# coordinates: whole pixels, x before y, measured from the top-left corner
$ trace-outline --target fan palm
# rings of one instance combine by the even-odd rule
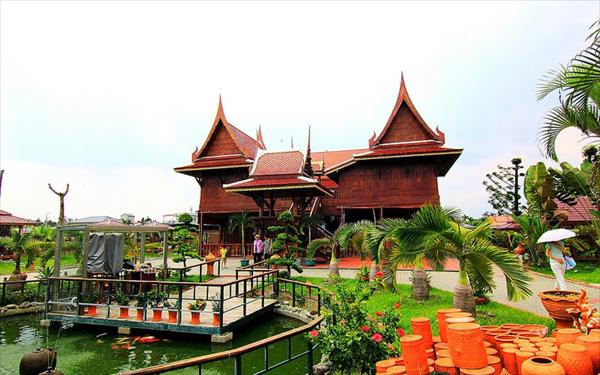
[[[236,214],[229,216],[228,232],[233,233],[237,230],[239,230],[241,237],[243,260],[247,259],[246,258],[245,235],[246,230],[252,228],[256,228],[254,220],[247,212],[243,212]]]
[[[424,259],[437,270],[442,270],[449,259],[456,259],[459,263],[459,279],[454,294],[454,307],[467,311],[475,312],[473,289],[485,292],[491,292],[496,286],[493,276],[493,266],[497,266],[506,278],[508,295],[511,300],[519,299],[531,294],[528,284],[530,279],[526,272],[521,269],[514,255],[492,244],[487,237],[490,224],[488,220],[471,230],[462,227],[452,220],[454,210],[446,210],[438,206],[424,206],[414,214],[411,220],[397,223],[394,227],[389,228],[389,235],[395,240],[389,254],[390,267],[394,269],[401,264],[413,264],[420,258]]]
[[[7,248],[15,255],[15,268],[13,274],[17,275],[21,273],[21,257],[26,254],[31,246],[31,237],[29,233],[24,233],[24,234],[19,231],[14,231],[10,239],[7,244]]]
[[[539,131],[541,144],[544,154],[557,161],[556,146],[556,139],[563,130],[570,128],[577,128],[596,143],[600,140],[600,120],[599,116],[600,98],[600,45],[599,22],[592,26],[597,28],[588,39],[592,43],[572,59],[567,66],[563,66],[558,70],[551,70],[539,86],[538,93],[538,100],[542,99],[551,93],[557,91],[559,95],[560,105],[551,109],[545,118],[545,124]]]

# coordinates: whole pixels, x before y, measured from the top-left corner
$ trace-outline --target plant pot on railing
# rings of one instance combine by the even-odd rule
[[[153,314],[152,321],[157,322],[163,321],[162,320],[162,312],[163,312],[162,308],[153,308],[152,310]]]
[[[213,313],[213,318],[212,325],[215,326],[220,326],[220,314],[218,313]]]
[[[87,316],[91,316],[93,317],[97,315],[97,306],[95,305],[91,305],[87,307],[87,311],[86,314]]]
[[[178,314],[178,310],[168,310],[168,323],[177,323]]]
[[[143,321],[144,317],[144,309],[142,307],[138,307],[136,311],[136,320]]]
[[[245,267],[249,265],[249,259],[241,259],[240,261],[240,265],[241,267]]]
[[[128,319],[129,317],[129,307],[120,306],[120,312],[119,319]]]
[[[189,304],[188,303],[188,308],[190,311],[191,315],[191,319],[190,323],[193,324],[199,324],[200,322],[200,314],[205,308],[207,304],[203,299],[197,299],[197,300]]]
[[[191,317],[190,324],[194,324],[195,325],[200,324],[200,311],[190,311],[191,315]]]

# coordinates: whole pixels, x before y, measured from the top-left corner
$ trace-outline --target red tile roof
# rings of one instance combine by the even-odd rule
[[[323,151],[311,152],[313,167],[315,171],[323,169],[328,169],[352,160],[354,154],[360,154],[370,150],[367,148],[362,148],[360,149],[337,150],[331,151]],[[316,164],[318,168],[313,166]]]
[[[257,156],[249,176],[271,176],[284,175],[297,176],[301,174],[304,168],[305,160],[305,154],[299,150],[279,151],[262,151],[262,149]]]
[[[13,226],[34,225],[35,221],[18,217],[11,214],[11,213],[1,210],[0,211],[0,225],[11,226],[15,225]]]
[[[426,146],[417,146],[398,148],[378,148],[355,156],[356,159],[363,159],[380,158],[398,156],[425,156],[431,154],[441,154],[462,153],[462,149],[442,147],[430,145]]]
[[[250,167],[253,161],[243,157],[237,156],[229,157],[221,157],[201,158],[196,161],[192,164],[184,166],[174,168],[174,171],[182,173],[197,171],[197,170],[214,169],[237,167]]]
[[[594,218],[590,212],[592,210],[598,210],[599,207],[594,206],[592,202],[589,197],[585,196],[581,196],[576,199],[576,204],[572,206],[555,199],[557,206],[557,211],[566,211],[568,215],[567,224],[580,224],[590,222]]]
[[[516,230],[520,229],[520,225],[516,222],[514,220],[510,215],[497,215],[495,216],[490,216],[489,218],[492,222],[490,226],[491,229],[502,230]]]
[[[316,189],[328,195],[332,193],[315,179],[298,176],[296,177],[268,178],[252,178],[228,184],[223,185],[226,192],[242,192],[268,190],[282,190],[305,189]]]

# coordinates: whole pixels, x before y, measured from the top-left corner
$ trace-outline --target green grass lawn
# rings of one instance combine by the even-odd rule
[[[6,275],[14,272],[15,264],[14,260],[4,260],[0,262],[0,275]],[[61,263],[61,268],[77,265],[77,261],[73,254],[67,254],[62,256]],[[25,269],[25,265],[27,262],[27,257],[23,257],[21,260],[21,271],[24,272],[32,272]],[[41,258],[36,258],[35,263],[35,269],[37,270],[41,263]]]
[[[600,284],[600,264],[597,262],[589,262],[579,261],[574,269],[566,271],[566,279],[586,282]],[[554,275],[549,266],[542,267],[532,266],[531,268],[532,270],[543,274],[548,275],[553,277]]]
[[[452,307],[453,299],[453,293],[434,288],[430,288],[430,300],[421,302],[413,300],[411,296],[411,285],[398,284],[398,292],[383,291],[377,291],[372,295],[367,304],[369,312],[381,311],[400,301],[402,316],[401,324],[403,329],[409,329],[411,317],[429,317],[432,328],[436,335],[438,330],[436,316],[436,310]],[[497,325],[516,322],[523,324],[544,324],[551,329],[555,328],[554,320],[525,311],[494,302],[477,306],[477,322],[482,325]],[[326,279],[322,278],[298,277],[294,280],[305,282],[309,281],[314,284],[322,284]],[[343,282],[353,283],[358,281],[352,279],[343,279]]]

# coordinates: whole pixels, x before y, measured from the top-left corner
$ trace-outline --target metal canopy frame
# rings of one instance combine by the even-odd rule
[[[54,277],[59,277],[61,269],[61,256],[63,241],[63,232],[84,232],[84,237],[82,263],[82,277],[87,277],[87,263],[90,247],[90,233],[94,232],[107,233],[134,233],[141,234],[140,262],[144,262],[145,254],[145,237],[146,233],[163,233],[163,268],[167,267],[168,231],[170,231],[170,227],[166,225],[150,225],[138,226],[122,224],[106,224],[96,223],[94,224],[67,224],[58,226],[56,234],[56,243],[54,259]]]

